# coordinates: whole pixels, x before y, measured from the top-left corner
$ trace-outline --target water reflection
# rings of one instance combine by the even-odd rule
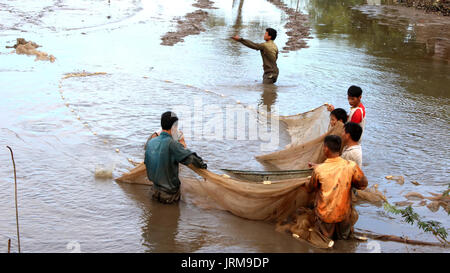
[[[180,216],[180,209],[178,204],[164,205],[152,200],[151,201],[151,210],[146,212],[142,229],[142,236],[144,240],[144,244],[153,252],[175,252],[180,251],[180,247],[177,244],[176,238],[178,227],[178,223]]]
[[[263,88],[263,91],[261,95],[261,99],[258,105],[261,106],[266,106],[268,111],[270,112],[272,108],[272,105],[274,105],[276,101],[277,97],[277,92],[278,88],[277,85],[273,84],[262,84]]]
[[[332,1],[320,1],[310,0],[308,3],[308,9],[313,26],[319,38],[328,38],[334,34],[348,34],[348,41],[354,46],[358,48],[364,47],[372,55],[394,58],[414,58],[430,56],[443,60],[449,61],[449,41],[448,24],[446,18],[442,18],[442,25],[436,24],[442,17],[438,17],[434,18],[427,16],[422,17],[418,12],[413,9],[405,9],[401,15],[398,10],[384,6],[380,7],[364,6],[361,8],[353,9],[352,7],[360,6],[366,4],[366,0],[349,0],[336,2]],[[436,50],[436,40],[430,39],[435,35],[445,38],[438,41]],[[378,4],[378,2],[368,1],[369,5]],[[342,37],[338,36],[336,38],[340,39]]]
[[[239,2],[238,11],[237,9],[237,14],[235,22],[233,26],[233,30],[234,29],[237,31],[241,30],[242,26],[242,9],[244,1],[245,0],[240,0]],[[234,6],[234,2],[236,1],[233,1],[233,8]]]
[[[398,75],[396,83],[409,92],[435,96],[450,97],[450,92],[446,91],[446,87],[450,82],[449,74],[444,72],[448,69],[448,62],[450,58],[450,19],[440,16],[425,14],[412,8],[397,9],[390,6],[366,6],[364,0],[349,0],[336,2],[309,0],[307,5],[309,10],[311,23],[319,39],[333,39],[339,41],[346,40],[351,47],[362,48],[369,54],[376,57],[369,60],[381,70],[392,72]]]
[[[178,244],[176,240],[176,236],[178,232],[178,224],[180,217],[180,211],[179,204],[167,205],[161,204],[151,199],[149,187],[141,185],[134,185],[119,183],[118,184],[130,198],[136,202],[138,206],[142,208],[141,223],[143,246],[150,252],[175,252],[183,250],[183,246]]]

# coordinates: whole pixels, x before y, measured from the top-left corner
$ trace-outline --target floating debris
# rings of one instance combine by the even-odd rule
[[[68,73],[64,75],[63,79],[65,79],[73,77],[84,77],[100,75],[105,75],[108,73],[104,72],[95,72],[91,73],[83,71],[83,72]]]
[[[421,194],[416,192],[410,192],[406,194],[405,197],[406,198],[409,200],[418,199],[422,199],[426,198]]]
[[[417,185],[415,186],[422,185],[416,181],[411,181],[412,184]]]
[[[422,200],[418,205],[419,206],[423,206],[427,205],[427,201],[426,200]]]
[[[392,175],[384,177],[389,180],[393,180],[397,182],[398,184],[403,185],[405,180],[404,181],[404,177],[402,176],[393,176]]]
[[[112,168],[107,168],[103,166],[97,166],[95,170],[95,178],[99,178],[106,179],[113,178],[112,172]]]
[[[141,163],[131,160],[133,159],[128,158],[128,160],[132,165],[136,166],[140,164]]]
[[[54,56],[44,52],[35,49],[41,46],[31,41],[27,41],[23,38],[17,38],[17,43],[13,46],[6,46],[6,48],[15,48],[15,52],[16,54],[25,55],[32,55],[36,56],[35,61],[41,60],[44,61],[49,61],[53,63],[56,59]]]
[[[400,206],[401,207],[413,205],[413,202],[409,201],[399,201],[401,202],[397,202],[393,203],[397,206]]]
[[[428,209],[433,212],[437,212],[439,210],[440,204],[438,201],[434,201],[430,203],[427,206]]]

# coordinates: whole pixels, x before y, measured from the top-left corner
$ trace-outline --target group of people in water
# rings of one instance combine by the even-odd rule
[[[352,235],[353,227],[358,217],[352,206],[352,188],[363,189],[367,187],[367,179],[361,169],[362,163],[361,137],[364,131],[366,111],[362,101],[362,88],[353,85],[348,88],[347,94],[350,107],[349,115],[343,108],[336,108],[332,105],[327,106],[330,116],[330,126],[335,126],[339,121],[345,125],[342,135],[329,135],[325,137],[323,144],[323,152],[326,158],[324,162],[312,162],[308,165],[313,169],[311,177],[306,187],[311,192],[315,192],[314,210],[315,216],[315,227],[325,236],[331,239],[348,239]],[[178,176],[179,163],[205,169],[207,165],[198,155],[187,148],[184,137],[178,129],[178,118],[175,113],[169,111],[162,114],[161,119],[162,132],[151,135],[145,146],[145,163],[148,179],[153,182],[152,193],[152,198],[164,204],[177,203],[180,199],[180,180]],[[266,42],[259,44],[242,38],[237,35],[231,38],[251,48],[261,52],[264,70],[263,79],[263,84],[272,84],[276,82],[279,72],[276,62],[278,55],[278,50],[274,41],[278,33],[273,28],[267,28],[264,37]]]

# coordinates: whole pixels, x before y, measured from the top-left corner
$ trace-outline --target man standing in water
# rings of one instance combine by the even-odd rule
[[[341,137],[334,135],[330,135],[325,137],[323,149],[326,159],[323,163],[316,166],[306,187],[309,192],[315,192],[315,226],[319,232],[330,239],[349,239],[353,232],[353,226],[356,222],[358,218],[357,212],[352,208],[351,197],[351,191],[352,187],[359,189],[365,189],[368,183],[367,179],[362,171],[355,162],[346,160],[339,156],[341,145]]]
[[[179,168],[179,163],[186,165],[192,164],[196,167],[206,169],[207,166],[200,157],[186,148],[180,141],[178,127],[178,119],[175,113],[169,111],[162,114],[161,119],[161,123],[162,131],[160,135],[149,140],[146,145],[145,157],[145,161],[148,179],[153,182],[152,194],[152,198],[157,200],[162,203],[169,204],[179,201],[180,197],[180,181],[178,176]],[[182,137],[181,142],[184,142]]]
[[[264,71],[263,78],[263,84],[271,84],[276,83],[279,72],[276,61],[278,57],[278,49],[274,41],[276,38],[277,34],[276,30],[271,28],[267,28],[264,37],[265,43],[261,43],[259,44],[242,38],[237,35],[231,38],[236,41],[240,42],[246,46],[253,49],[260,51],[263,61],[263,67]]]

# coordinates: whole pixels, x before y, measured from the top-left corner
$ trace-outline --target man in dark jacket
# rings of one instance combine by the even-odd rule
[[[187,149],[182,143],[184,143],[184,138],[179,139],[178,123],[178,119],[175,113],[169,111],[162,114],[161,119],[161,123],[162,131],[159,136],[149,139],[146,145],[145,157],[145,161],[148,179],[153,182],[153,190],[152,197],[162,203],[170,204],[179,201],[180,197],[180,181],[178,176],[179,170],[179,163],[186,165],[193,164],[195,167],[207,169],[207,165],[193,152]]]

